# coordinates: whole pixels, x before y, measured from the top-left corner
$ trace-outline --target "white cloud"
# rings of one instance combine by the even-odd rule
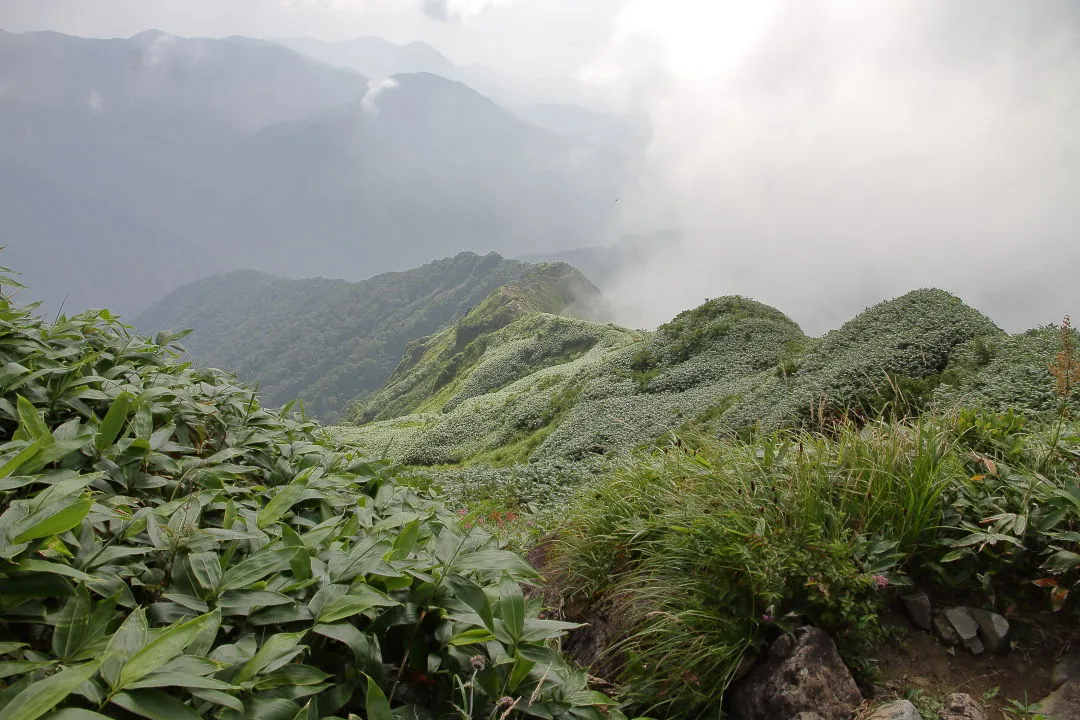
[[[378,113],[377,99],[383,93],[398,86],[398,84],[393,78],[387,78],[380,80],[373,80],[369,81],[367,90],[361,102],[361,106],[364,112],[373,115]]]
[[[100,115],[104,111],[105,99],[96,89],[90,93],[87,99],[87,106],[93,114]]]

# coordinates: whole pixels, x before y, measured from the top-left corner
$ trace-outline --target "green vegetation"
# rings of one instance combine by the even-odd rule
[[[876,417],[886,408],[897,417],[980,393],[996,393],[997,406],[1015,406],[1033,417],[1053,411],[1054,382],[1041,368],[1052,359],[1055,334],[1038,331],[1039,344],[1005,334],[984,316],[942,290],[920,290],[878,305],[821,338],[807,338],[794,322],[773,308],[739,297],[718,298],[684,313],[652,333],[635,332],[609,325],[542,314],[524,315],[487,333],[470,332],[464,347],[455,342],[462,325],[412,345],[386,387],[366,400],[359,427],[334,430],[366,451],[412,464],[431,465],[492,461],[565,462],[593,455],[618,456],[646,446],[691,422],[699,430],[775,430],[794,426],[822,428],[848,417]],[[498,292],[482,304],[483,317],[464,320],[469,328],[485,327],[484,318],[499,317]],[[998,358],[1024,379],[1012,381],[992,360]]]
[[[604,666],[611,667],[629,703],[642,712],[687,717],[720,705],[725,690],[746,656],[755,657],[776,634],[808,621],[831,632],[854,669],[872,673],[873,652],[886,636],[879,618],[896,596],[892,590],[916,578],[922,586],[960,595],[1000,610],[1015,604],[1061,610],[1080,577],[1080,431],[1074,424],[1048,448],[1048,433],[982,431],[999,418],[972,423],[970,416],[903,422],[841,423],[828,435],[810,431],[779,431],[746,442],[733,439],[692,444],[681,441],[642,457],[572,498],[549,555],[549,574],[568,607],[588,607],[581,617],[605,616],[617,625],[607,638]]]
[[[601,720],[608,698],[588,688],[585,671],[573,669],[550,644],[572,624],[537,617],[540,599],[526,599],[517,580],[535,578],[536,572],[479,527],[462,528],[442,504],[397,484],[392,469],[319,442],[310,421],[262,408],[256,394],[227,374],[179,362],[178,336],[161,335],[155,343],[134,335],[104,310],[49,323],[0,298],[0,708],[5,720],[92,720],[106,717],[268,719],[354,717],[405,718],[533,716]],[[0,284],[10,288],[12,280],[0,270]]]
[[[196,361],[235,372],[245,381],[256,382],[269,404],[278,405],[300,398],[307,412],[328,423],[339,419],[356,398],[379,388],[387,379],[409,341],[440,329],[463,315],[495,289],[520,278],[532,267],[491,254],[486,256],[465,253],[405,272],[384,274],[359,283],[320,279],[293,281],[247,270],[205,279],[178,289],[135,320],[135,325],[146,332],[195,328],[185,345]]]

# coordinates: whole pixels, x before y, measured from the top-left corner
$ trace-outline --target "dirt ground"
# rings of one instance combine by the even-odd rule
[[[878,657],[881,676],[875,684],[875,701],[907,697],[925,713],[935,717],[943,698],[952,693],[967,693],[983,704],[989,720],[1011,720],[1017,716],[1012,700],[1028,704],[1041,700],[1051,692],[1051,675],[1055,660],[1072,645],[1079,645],[1076,628],[1049,614],[1010,618],[1013,638],[1009,652],[1003,654],[974,656],[964,649],[947,647],[931,634],[914,627],[901,613],[889,618],[889,622],[898,628],[903,636],[901,640],[881,649]],[[1005,714],[1006,709],[1012,709],[1015,714]]]

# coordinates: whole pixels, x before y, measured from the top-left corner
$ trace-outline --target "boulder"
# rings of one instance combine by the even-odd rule
[[[987,720],[987,716],[981,705],[969,695],[964,693],[955,693],[946,697],[942,709],[939,713],[940,720]]]
[[[1055,690],[1071,680],[1076,681],[1080,681],[1080,650],[1074,650],[1060,658],[1055,664],[1052,675],[1052,686]]]
[[[916,707],[909,700],[897,700],[883,705],[874,710],[871,714],[865,717],[864,720],[923,720]]]
[[[988,652],[993,653],[1006,652],[1009,648],[1010,625],[1008,621],[999,614],[984,610],[971,609],[970,613],[978,625],[979,631],[979,637]]]
[[[825,632],[813,627],[806,626],[795,629],[794,634],[781,637],[772,644],[767,661],[757,666],[731,688],[730,720],[772,720],[796,718],[801,713],[814,713],[822,720],[847,720],[863,700],[854,680],[839,656],[833,642]]]
[[[960,643],[974,655],[978,655],[984,652],[984,647],[978,635],[980,627],[968,608],[960,607],[949,607],[944,612],[944,617],[956,632],[960,639]]]
[[[1080,720],[1080,680],[1073,679],[1066,682],[1039,703],[1039,714],[1051,720]]]
[[[961,645],[961,638],[955,629],[947,619],[943,613],[936,613],[933,617],[933,624],[934,630],[939,639],[949,645],[956,646]]]
[[[902,597],[906,612],[914,625],[928,632],[933,632],[932,617],[932,606],[928,594],[922,591],[918,591]]]

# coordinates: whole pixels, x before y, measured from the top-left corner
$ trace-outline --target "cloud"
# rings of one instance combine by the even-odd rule
[[[368,82],[368,88],[361,102],[362,111],[370,115],[374,115],[378,113],[377,99],[383,93],[398,86],[398,83],[392,78],[387,78],[380,80],[372,80]]]
[[[93,90],[87,98],[87,106],[93,114],[100,115],[104,110],[105,101],[103,96],[96,90]]]
[[[502,4],[501,0],[421,0],[421,9],[426,16],[441,21],[460,21],[470,16],[477,15],[497,5]]]
[[[676,226],[684,232],[682,244],[625,273],[608,293],[627,324],[649,327],[709,297],[738,292],[777,306],[814,332],[833,327],[871,303],[917,287],[938,286],[953,291],[1014,331],[1080,311],[1080,292],[1066,269],[1080,264],[1080,136],[1072,130],[1080,121],[1080,11],[1075,4],[915,0],[867,3],[857,0],[791,0],[753,4],[720,0],[707,13],[693,0],[631,0],[624,8],[607,51],[591,70],[591,78],[649,116],[654,132],[639,190],[624,193],[627,221],[638,231]]]

